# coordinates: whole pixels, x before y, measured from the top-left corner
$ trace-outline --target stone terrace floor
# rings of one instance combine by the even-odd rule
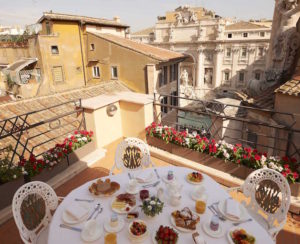
[[[106,157],[96,163],[89,168],[86,169],[77,175],[55,190],[58,196],[65,196],[74,189],[88,181],[104,176],[108,175],[109,171],[113,164],[114,160],[114,155],[116,147],[119,141],[118,141],[106,147],[107,151]],[[288,219],[283,231],[280,232],[277,239],[277,243],[294,244],[300,244],[300,216],[293,215],[289,214]],[[0,243],[11,244],[17,244],[22,243],[16,226],[13,219],[7,220],[7,222],[0,226]],[[152,157],[152,161],[158,166],[168,166],[169,164],[156,158]],[[236,194],[232,196],[238,200],[240,200],[243,198],[242,194],[236,195]]]

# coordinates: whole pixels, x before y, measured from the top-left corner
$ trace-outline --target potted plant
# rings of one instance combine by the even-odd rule
[[[151,197],[146,199],[145,199],[142,204],[141,207],[142,210],[145,215],[146,216],[152,218],[153,218],[161,213],[162,213],[163,207],[164,207],[164,203],[160,201],[160,199],[154,196]]]

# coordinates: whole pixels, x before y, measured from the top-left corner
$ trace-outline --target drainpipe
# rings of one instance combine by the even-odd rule
[[[78,26],[79,30],[79,34],[80,46],[81,51],[82,65],[83,68],[84,82],[85,87],[87,84],[86,80],[85,65],[84,61],[83,50],[81,36],[81,32],[82,24],[84,23],[80,22],[80,24]]]

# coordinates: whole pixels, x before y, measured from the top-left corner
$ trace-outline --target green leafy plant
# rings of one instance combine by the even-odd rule
[[[164,203],[160,201],[160,199],[154,196],[152,196],[152,197],[145,200],[143,202],[141,206],[141,208],[145,215],[153,217],[158,214],[162,213],[163,207],[164,207]]]

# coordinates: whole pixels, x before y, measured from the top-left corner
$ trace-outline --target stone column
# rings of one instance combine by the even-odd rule
[[[215,49],[214,60],[214,72],[213,83],[213,87],[219,87],[221,85],[222,79],[222,72],[221,67],[222,69],[223,53],[223,46],[220,44],[218,44]]]
[[[197,65],[196,74],[197,72],[196,85],[195,83],[196,88],[199,88],[203,86],[204,76],[204,50],[203,46],[199,46],[199,48],[197,50]]]
[[[232,77],[236,77],[236,79],[234,80],[232,80],[232,85],[235,89],[236,88],[239,81],[238,65],[239,53],[239,46],[232,46]]]

